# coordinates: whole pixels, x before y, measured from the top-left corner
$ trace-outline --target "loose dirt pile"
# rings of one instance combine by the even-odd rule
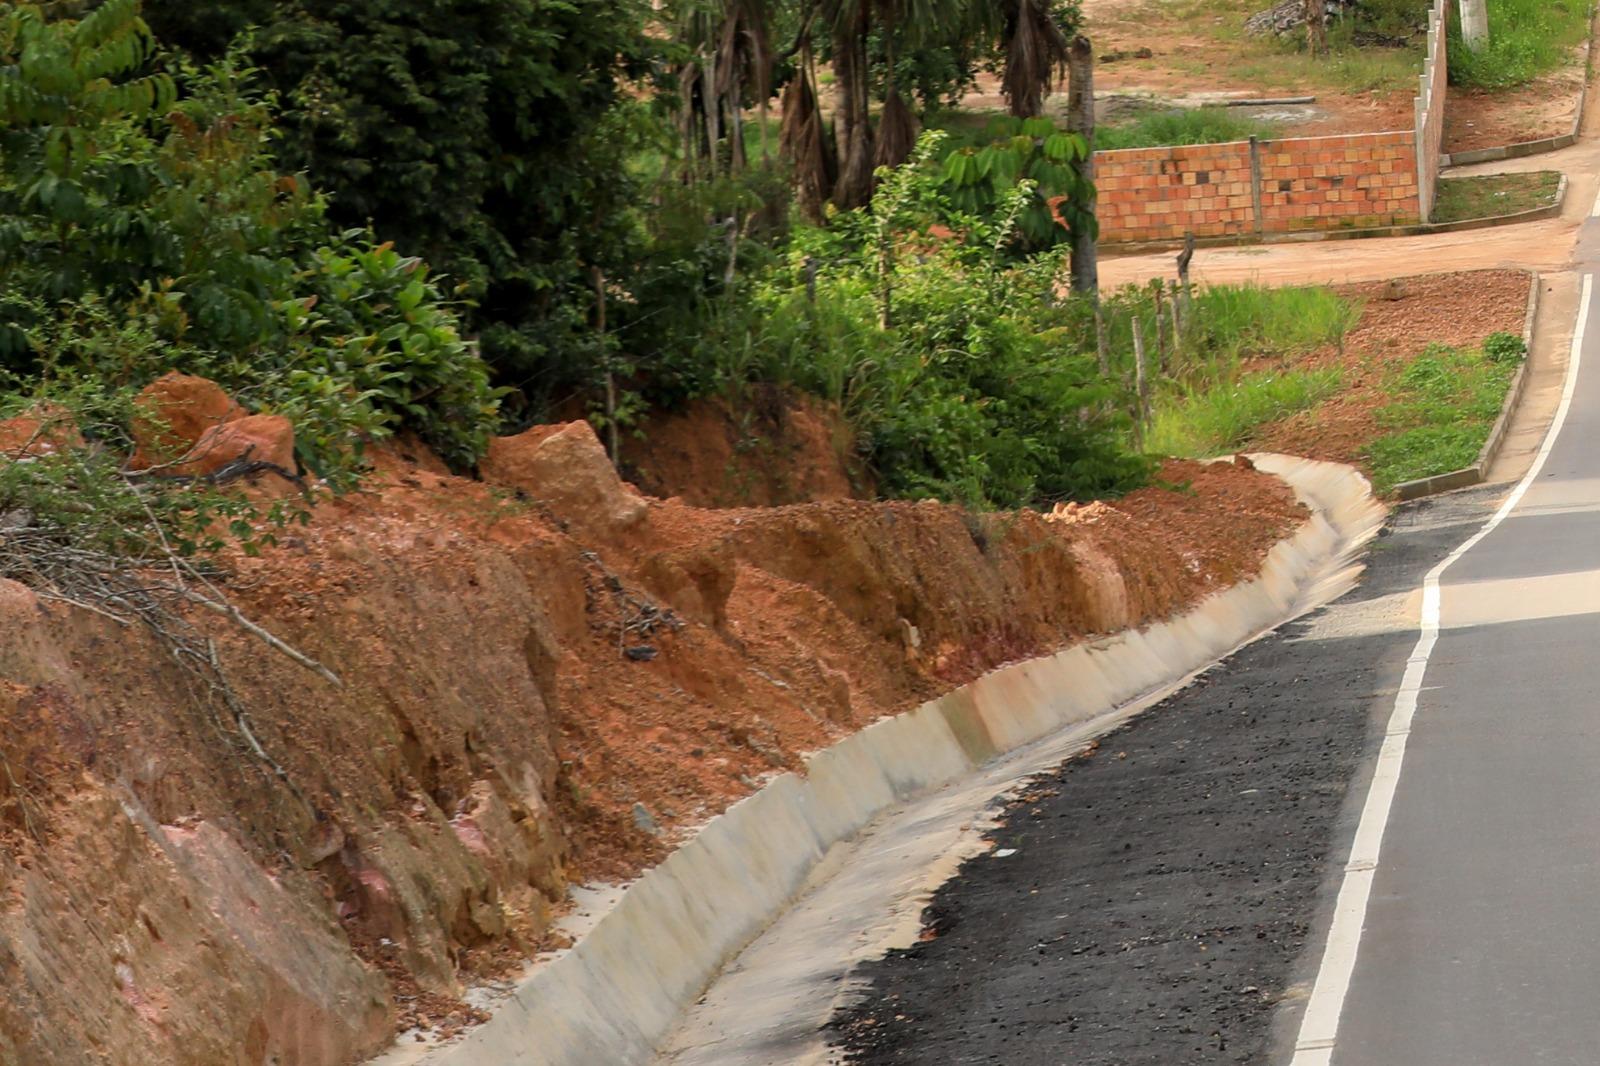
[[[1093,634],[1161,619],[1249,573],[1304,514],[1280,481],[1234,465],[1168,464],[1160,487],[1055,514],[974,515],[946,505],[837,500],[772,509],[700,510],[679,499],[645,499],[617,478],[588,425],[576,422],[498,441],[479,482],[451,476],[415,445],[388,450],[366,491],[316,506],[313,521],[259,558],[232,559],[234,600],[247,613],[340,674],[337,688],[243,635],[213,626],[225,665],[287,787],[145,634],[41,601],[20,584],[0,584],[0,1061],[36,1064],[350,1063],[386,1044],[396,1024],[468,1022],[461,986],[538,951],[570,879],[625,878],[662,857],[680,835],[815,749],[994,667]]]

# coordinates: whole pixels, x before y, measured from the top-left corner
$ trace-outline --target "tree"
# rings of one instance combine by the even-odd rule
[[[331,193],[330,215],[340,226],[370,225],[410,253],[423,255],[463,286],[486,356],[532,408],[594,383],[591,267],[622,278],[636,259],[638,185],[626,166],[631,134],[628,82],[643,75],[660,46],[646,34],[647,0],[216,0],[207,4],[160,0],[150,13],[157,32],[171,32],[170,42],[203,58],[225,44],[228,31],[258,21],[248,52],[265,84],[281,98],[279,157],[290,170],[304,170]]]
[[[1071,283],[1075,292],[1096,293],[1098,289],[1098,227],[1093,208],[1094,183],[1095,97],[1093,83],[1094,54],[1090,41],[1081,34],[1073,39],[1068,56],[1070,83],[1068,114],[1068,130],[1083,140],[1083,152],[1072,164],[1079,179],[1080,200],[1074,212],[1064,213],[1071,231]]]
[[[1313,57],[1325,55],[1328,51],[1326,0],[1304,0],[1304,14],[1307,28],[1308,50]]]
[[[1045,98],[1066,75],[1071,42],[1081,21],[1077,0],[1010,0],[1005,9],[1002,38],[1005,61],[1002,88],[1014,116],[1026,118],[1042,115]]]

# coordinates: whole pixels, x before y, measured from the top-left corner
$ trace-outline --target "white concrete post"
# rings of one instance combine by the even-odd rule
[[[1483,51],[1489,41],[1489,32],[1486,6],[1487,0],[1459,0],[1460,15],[1463,39],[1468,48],[1475,52]]]

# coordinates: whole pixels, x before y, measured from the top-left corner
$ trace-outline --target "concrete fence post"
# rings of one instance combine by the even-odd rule
[[[1264,234],[1265,222],[1263,204],[1263,176],[1260,140],[1255,134],[1249,137],[1249,153],[1250,157],[1252,202],[1256,233],[1259,238]]]
[[[1463,41],[1472,52],[1481,52],[1489,41],[1489,31],[1486,6],[1486,0],[1459,0],[1460,15]]]

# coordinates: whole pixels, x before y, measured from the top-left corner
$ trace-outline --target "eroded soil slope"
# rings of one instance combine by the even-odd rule
[[[338,688],[221,622],[211,629],[266,757],[251,753],[233,713],[194,687],[148,636],[0,582],[0,1063],[302,1066],[352,1062],[386,1044],[397,1024],[464,1018],[462,984],[538,950],[569,879],[627,877],[663,855],[680,833],[837,738],[1007,661],[1043,652],[1084,635],[1160,619],[1250,572],[1304,514],[1281,482],[1233,465],[1170,464],[1161,487],[1056,514],[972,515],[944,504],[837,501],[716,512],[638,495],[618,480],[588,425],[576,422],[497,441],[478,482],[450,476],[420,449],[391,451],[367,491],[317,506],[313,521],[259,558],[234,560],[233,597],[244,611],[339,673]]]

